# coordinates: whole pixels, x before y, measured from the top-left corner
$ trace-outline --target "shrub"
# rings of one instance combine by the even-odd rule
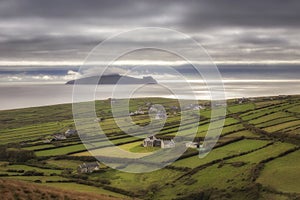
[[[0,177],[10,176],[8,174],[0,174]]]
[[[23,176],[44,176],[44,173],[42,172],[38,172],[34,170],[29,170],[31,171],[27,171],[23,173]]]
[[[8,161],[13,162],[20,162],[22,163],[27,161],[36,157],[34,153],[34,151],[25,150],[21,149],[13,148],[15,149],[9,149],[5,146],[1,146],[0,149],[0,160]]]
[[[24,170],[8,169],[5,171],[9,172],[22,173],[24,173]]]
[[[98,180],[101,184],[110,185],[111,184],[110,180],[105,179],[101,179],[99,180]]]

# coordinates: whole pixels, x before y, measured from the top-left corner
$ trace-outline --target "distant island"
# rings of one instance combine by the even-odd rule
[[[146,76],[140,79],[141,78],[136,78],[128,76],[124,76],[117,74],[111,74],[109,75],[103,75],[99,81],[99,76],[94,76],[82,78],[74,80],[71,80],[66,83],[71,85],[76,83],[77,84],[93,84],[97,82],[98,80],[98,84],[141,84],[157,84],[157,81],[150,76]],[[118,83],[119,79],[121,81]]]

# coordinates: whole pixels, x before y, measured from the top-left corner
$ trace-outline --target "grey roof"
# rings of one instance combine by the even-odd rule
[[[174,141],[172,140],[162,140],[162,142],[166,145],[170,145],[174,144]]]
[[[89,163],[84,163],[81,165],[79,166],[82,168],[92,168],[99,167],[99,163],[95,162],[91,162]]]

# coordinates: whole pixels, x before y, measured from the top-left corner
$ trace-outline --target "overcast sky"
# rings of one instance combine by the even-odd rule
[[[257,63],[261,64],[268,63],[300,64],[300,0],[208,0],[204,1],[176,0],[169,1],[155,0],[80,0],[1,0],[0,5],[0,66],[6,67],[18,65],[25,66],[30,65],[45,66],[52,65],[65,66],[80,65],[90,50],[100,42],[117,33],[139,27],[153,26],[158,27],[171,28],[189,35],[205,47],[212,58],[217,63]]]

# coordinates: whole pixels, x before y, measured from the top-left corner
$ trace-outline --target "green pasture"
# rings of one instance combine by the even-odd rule
[[[276,159],[266,164],[265,165],[257,181],[265,186],[274,188],[279,191],[284,192],[295,193],[299,192],[300,182],[299,184],[300,176],[299,170],[300,162],[300,152],[299,150],[297,151]]]
[[[211,162],[211,161],[238,154],[259,148],[269,143],[268,141],[258,140],[253,140],[243,139],[245,140],[238,141],[212,150],[207,156],[203,158],[199,158],[198,156],[195,156],[177,161],[172,165],[179,167],[187,167],[192,168]]]
[[[236,162],[240,161],[250,163],[256,164],[263,160],[273,157],[275,157],[282,153],[295,147],[296,146],[288,143],[276,142],[278,143],[274,143],[274,144],[267,147],[242,156],[240,156],[229,160],[232,162]]]
[[[238,105],[230,106],[227,108],[230,114],[231,113],[235,113],[249,111],[255,109],[255,104],[251,103],[246,103]]]

